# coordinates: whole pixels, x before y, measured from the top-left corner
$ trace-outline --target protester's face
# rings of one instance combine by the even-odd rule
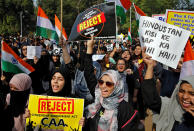
[[[180,88],[178,93],[179,101],[180,104],[183,109],[187,111],[190,110],[194,110],[192,109],[191,109],[193,105],[194,107],[194,89],[193,89],[191,84],[185,83],[183,83]]]
[[[23,46],[22,48],[22,52],[24,56],[27,56],[27,46]]]
[[[59,58],[57,55],[53,55],[52,58],[54,62],[56,62],[60,59]]]
[[[140,46],[137,46],[135,49],[134,53],[136,54],[134,55],[138,55],[137,56],[141,54],[141,50],[142,51]]]
[[[105,97],[109,97],[112,93],[114,89],[114,84],[111,78],[112,77],[107,76],[109,75],[106,75],[102,76],[102,77],[98,82],[101,92],[102,97],[107,98]]]
[[[12,91],[18,91],[19,89],[14,86],[16,85],[10,84],[9,84],[11,92]]]
[[[125,41],[123,44],[124,48],[125,47],[127,46]]]
[[[117,65],[117,70],[120,72],[124,72],[125,70],[126,64],[125,66],[125,61],[123,60],[118,60]]]
[[[125,59],[127,62],[130,58],[130,54],[129,51],[125,51],[123,52],[121,57]]]
[[[18,46],[17,42],[14,42],[13,46],[17,47]]]
[[[62,90],[65,84],[65,80],[63,76],[58,72],[56,72],[53,76],[51,82],[52,89],[54,93],[56,93]]]

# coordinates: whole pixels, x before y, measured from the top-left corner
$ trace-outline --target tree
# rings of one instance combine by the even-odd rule
[[[34,14],[33,2],[29,0],[0,0],[0,26],[3,28],[0,28],[0,34],[7,34],[5,33],[13,34],[17,32],[20,32],[20,12],[23,12],[23,28],[24,34],[28,34],[29,32],[34,30],[33,26],[30,25],[33,25],[35,19],[34,18]]]

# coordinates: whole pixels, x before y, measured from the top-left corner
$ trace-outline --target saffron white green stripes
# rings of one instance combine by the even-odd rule
[[[129,26],[128,33],[128,39],[131,43],[132,45],[132,40],[130,28]]]
[[[55,27],[57,34],[60,39],[61,36],[61,23],[56,15],[55,16]],[[63,27],[62,31],[62,35],[64,40],[67,40],[68,39],[67,36],[65,29]]]
[[[36,32],[36,33],[37,36],[41,36],[45,38],[52,39],[50,40],[55,40],[57,43],[59,39],[54,27],[51,22],[48,18],[40,6],[38,9],[37,21]]]
[[[19,73],[25,73],[29,74],[34,71],[34,68],[21,59],[5,42],[2,43],[1,58],[1,64],[2,70],[6,72]]]
[[[108,2],[115,2],[116,6],[116,11],[117,17],[118,15],[121,19],[121,24],[124,24],[126,20],[126,14],[127,10],[131,7],[131,3],[130,0],[105,0]]]

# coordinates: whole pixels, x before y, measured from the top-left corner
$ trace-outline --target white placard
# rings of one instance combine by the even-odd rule
[[[186,44],[188,39],[191,32],[178,27],[173,25],[168,24],[154,18],[149,17],[145,16],[141,16],[143,17],[140,17],[139,31],[141,46],[146,46],[146,53],[153,57],[151,58],[162,63],[173,68],[176,68],[177,66],[183,50]]]
[[[39,58],[41,57],[41,46],[27,46],[27,59],[34,59],[34,55],[35,56]]]
[[[108,44],[107,46],[106,44],[107,51],[112,51],[113,49],[113,44]]]
[[[102,60],[103,59],[105,55],[93,55],[92,58],[93,61]]]
[[[54,55],[61,55],[63,51],[62,52],[62,48],[56,47],[54,47],[53,52]],[[68,49],[68,48],[67,47],[67,49]]]

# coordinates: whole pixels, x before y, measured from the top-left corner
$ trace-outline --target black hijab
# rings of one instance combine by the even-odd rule
[[[52,96],[57,96],[66,97],[70,97],[71,95],[71,78],[68,74],[66,70],[65,72],[65,70],[62,66],[58,69],[54,69],[56,70],[52,73],[51,78],[52,80],[53,75],[58,72],[59,73],[64,77],[65,82],[64,86],[61,91],[57,92],[58,93],[53,92],[51,85],[48,91],[47,90],[47,95]]]

